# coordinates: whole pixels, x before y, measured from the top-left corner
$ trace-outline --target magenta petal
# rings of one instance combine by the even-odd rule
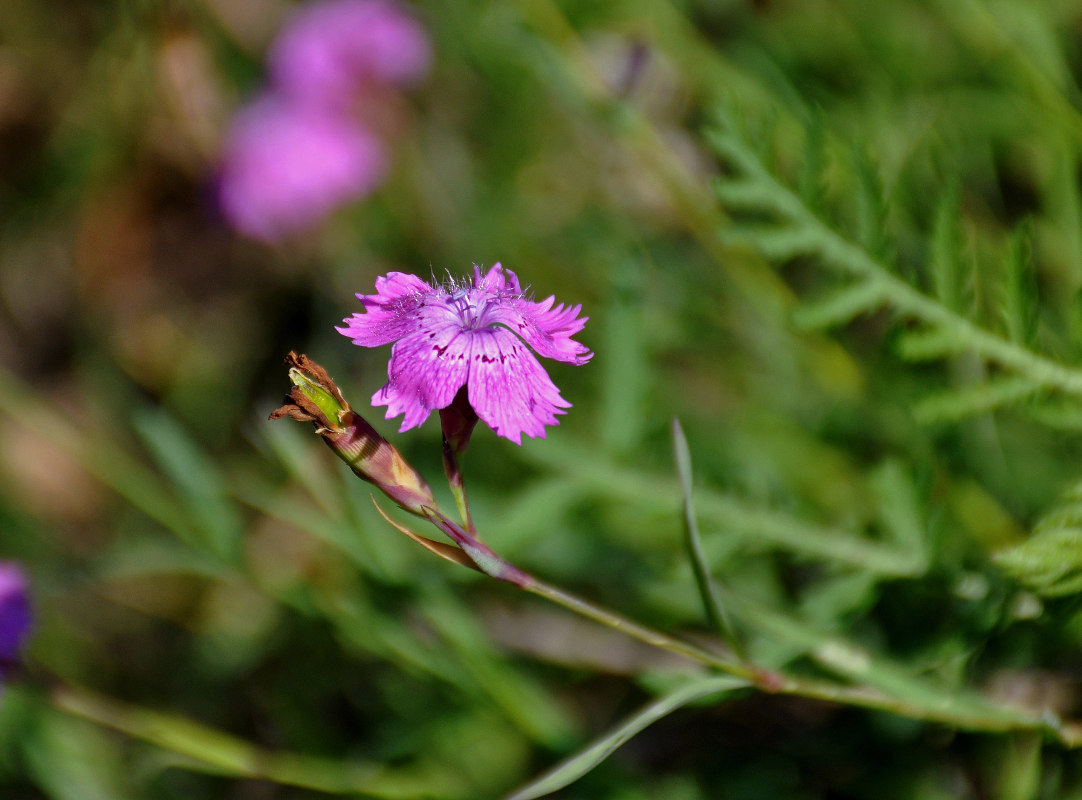
[[[520,445],[522,433],[534,438],[545,438],[545,426],[559,424],[555,415],[565,413],[561,409],[570,407],[528,348],[506,329],[496,329],[477,333],[473,336],[468,387],[470,403],[478,415],[499,435]]]
[[[581,310],[579,305],[565,308],[562,304],[551,309],[554,298],[550,297],[540,303],[519,299],[510,300],[492,314],[492,318],[518,335],[541,356],[578,365],[588,362],[593,355],[588,348],[570,337],[582,330],[588,318],[578,316]]]
[[[376,278],[375,284],[376,290],[376,295],[357,295],[367,306],[369,302],[385,304],[395,299],[407,296],[413,296],[423,293],[433,291],[433,287],[428,283],[415,275],[395,271]]]
[[[469,369],[469,349],[468,336],[456,327],[444,324],[425,327],[399,341],[394,345],[388,369],[390,382],[373,397],[374,405],[388,405],[387,419],[406,414],[400,430],[404,431],[420,425],[432,411],[445,407],[450,404],[459,388],[466,383]]]
[[[391,272],[385,277],[376,278],[377,295],[357,295],[366,308],[365,312],[352,315],[344,320],[344,326],[335,329],[352,340],[354,344],[370,347],[380,346],[394,342],[416,330],[422,323],[423,305],[425,296],[435,291],[430,285],[416,276],[398,272]]]
[[[506,280],[503,268],[501,264],[497,261],[488,271],[483,277],[481,273],[480,267],[475,265],[474,270],[474,286],[475,288],[497,293],[504,289],[506,284]]]

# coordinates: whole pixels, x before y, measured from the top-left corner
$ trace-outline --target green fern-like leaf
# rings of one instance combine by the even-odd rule
[[[1082,480],[1069,487],[1061,494],[1060,501],[1037,522],[1030,537],[1021,543],[1001,551],[995,555],[995,560],[1007,574],[1038,593],[1047,596],[1062,596],[1082,592]]]
[[[1052,528],[1038,532],[1022,543],[997,554],[996,562],[1011,576],[1040,594],[1047,596],[1064,596],[1082,591],[1082,527],[1063,528]]]
[[[1053,408],[1064,421],[1082,398],[1082,370],[1036,350],[1033,333],[1037,299],[1033,288],[1028,226],[1023,226],[1012,238],[1008,249],[1002,302],[1005,331],[993,330],[979,320],[975,300],[973,259],[965,253],[961,241],[960,189],[948,186],[939,201],[928,244],[930,287],[928,292],[901,277],[884,233],[887,211],[874,169],[859,158],[854,158],[858,235],[844,236],[821,209],[808,206],[810,177],[805,173],[798,192],[773,173],[761,155],[764,143],[750,144],[722,112],[718,127],[707,136],[728,170],[714,185],[719,201],[734,215],[734,223],[722,235],[755,246],[770,260],[779,263],[803,255],[843,280],[841,289],[808,299],[793,313],[796,324],[808,330],[833,327],[882,308],[889,308],[899,321],[913,328],[897,336],[898,353],[907,360],[933,360],[970,354],[998,377],[982,384],[949,390],[916,406],[917,417],[927,421],[952,421],[1021,403],[1038,410],[1035,419],[1050,419]],[[812,135],[814,162],[823,148]],[[743,224],[749,214],[754,224]],[[873,220],[879,232],[872,235]]]

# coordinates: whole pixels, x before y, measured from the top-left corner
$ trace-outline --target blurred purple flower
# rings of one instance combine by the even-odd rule
[[[394,121],[398,87],[423,77],[432,56],[424,28],[401,6],[390,0],[326,0],[301,7],[289,20],[268,55],[273,88],[239,113],[228,132],[221,159],[217,200],[227,220],[242,233],[268,243],[313,227],[337,207],[370,194],[382,181],[388,163],[380,138],[389,138]]]
[[[526,297],[515,274],[496,263],[484,276],[475,265],[473,278],[434,286],[414,275],[396,272],[376,279],[376,295],[356,295],[367,309],[344,320],[345,326],[336,329],[359,346],[374,347],[394,342],[388,369],[389,382],[371,398],[374,405],[388,405],[387,418],[405,414],[400,432],[421,425],[432,411],[450,406],[460,388],[466,385],[470,407],[499,435],[521,445],[521,435],[545,438],[545,426],[559,424],[555,416],[570,407],[529,348],[541,356],[578,365],[586,363],[593,355],[586,347],[570,338],[583,328],[588,318],[578,316],[582,306],[554,305],[554,296],[537,303]]]
[[[32,626],[32,618],[28,594],[28,581],[21,567],[13,562],[0,562],[0,675],[17,662],[20,649]]]
[[[298,102],[314,102],[347,107],[360,86],[367,82],[405,85],[419,80],[427,70],[431,56],[428,39],[424,29],[402,6],[389,0],[329,0],[302,7],[291,17],[271,50],[269,64],[275,87]]]
[[[239,113],[234,120],[224,148],[218,186],[219,200],[223,212],[233,227],[254,238],[269,241],[312,226],[337,207],[373,192],[385,174],[386,160],[381,143],[364,128],[319,107],[293,104],[269,93]]]

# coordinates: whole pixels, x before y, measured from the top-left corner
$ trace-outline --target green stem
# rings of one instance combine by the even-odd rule
[[[464,477],[452,446],[445,435],[443,441],[443,465],[450,489],[454,498],[459,515],[465,529],[476,537],[477,534],[470,511],[464,481]]]
[[[888,712],[915,719],[944,724],[955,728],[988,732],[1001,732],[1015,730],[1039,730],[1049,734],[1069,748],[1082,744],[1082,727],[1074,723],[1064,723],[1052,714],[995,706],[978,697],[966,696],[947,687],[936,688],[907,677],[895,679],[912,690],[915,697],[900,697],[870,686],[847,686],[825,681],[787,675],[740,660],[724,657],[691,643],[640,624],[618,614],[532,577],[522,588],[572,611],[649,645],[688,658],[711,668],[742,679],[766,692],[791,695]]]
[[[574,612],[654,647],[678,654],[727,673],[754,683],[760,682],[762,678],[760,671],[747,665],[742,660],[726,658],[691,643],[648,627],[535,578],[531,576],[528,582],[521,586],[524,590],[545,598]]]

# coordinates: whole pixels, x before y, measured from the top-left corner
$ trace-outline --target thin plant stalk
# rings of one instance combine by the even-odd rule
[[[466,530],[475,536],[478,536],[469,507],[466,491],[464,477],[454,450],[448,439],[444,435],[443,440],[443,464],[449,487],[454,498],[460,518]]]
[[[459,462],[460,457],[465,453],[478,418],[469,401],[467,387],[463,386],[450,404],[439,412],[443,437],[442,441],[444,470],[462,522],[466,530],[476,538],[477,533],[469,507],[463,474]]]
[[[937,691],[933,687],[923,686],[922,696],[916,698],[898,697],[869,686],[848,686],[816,679],[788,675],[740,660],[724,657],[694,644],[643,625],[531,576],[528,581],[517,583],[522,589],[649,645],[690,659],[710,668],[747,681],[756,688],[769,693],[799,696],[834,703],[890,712],[897,715],[974,731],[1001,732],[1016,730],[1036,730],[1046,732],[1066,747],[1082,746],[1082,725],[1062,722],[1052,714],[990,705],[959,697],[948,689]]]

